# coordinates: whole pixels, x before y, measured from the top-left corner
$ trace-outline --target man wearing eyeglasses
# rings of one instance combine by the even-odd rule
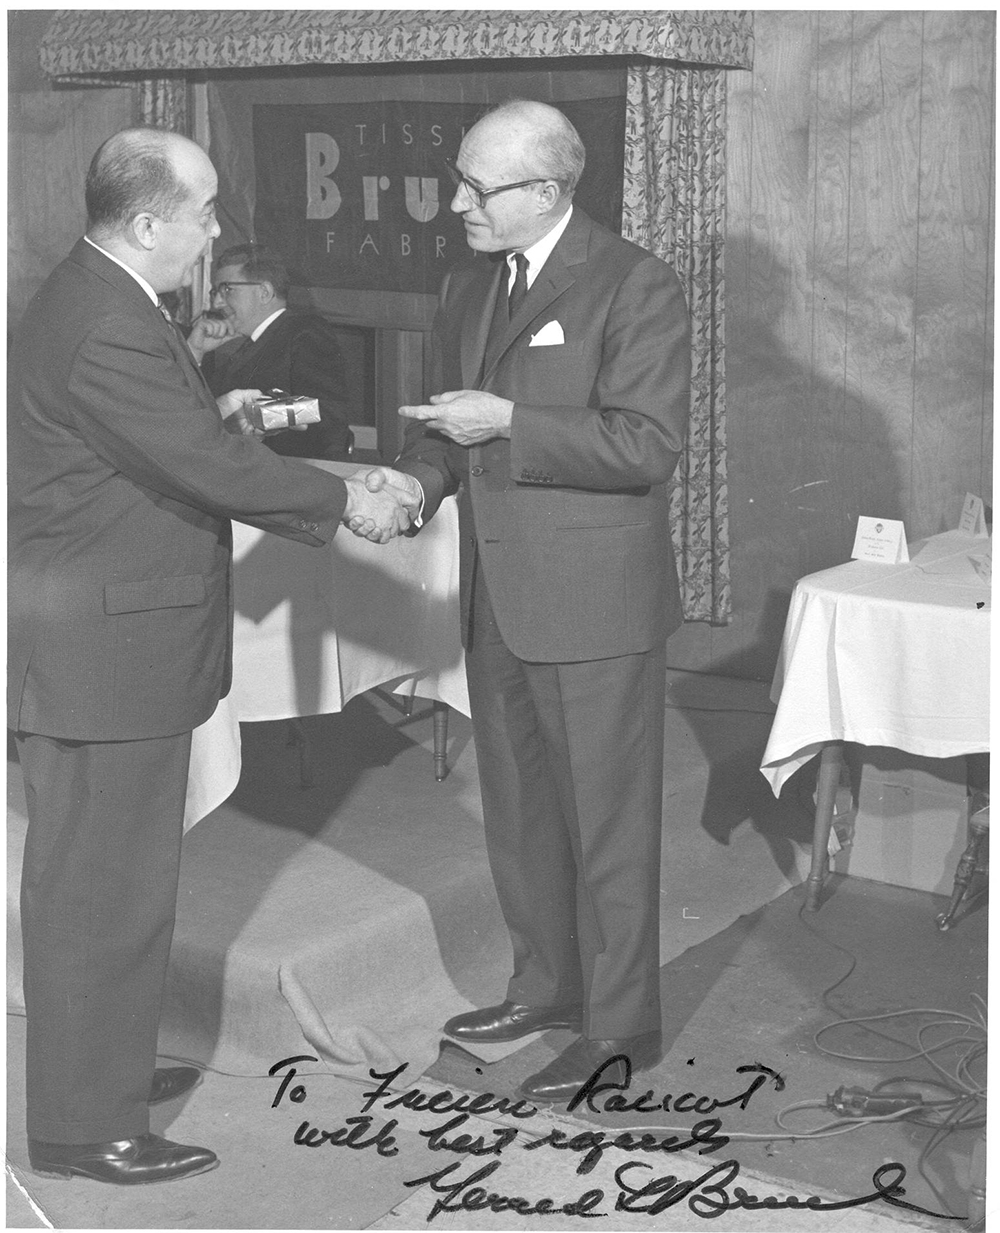
[[[667,487],[682,448],[688,414],[690,371],[688,313],[679,280],[665,263],[595,223],[572,200],[585,160],[579,136],[560,111],[544,104],[517,100],[493,110],[467,132],[451,172],[457,188],[450,208],[461,215],[476,259],[444,280],[435,328],[430,403],[399,410],[411,422],[400,458],[369,481],[411,479],[411,497],[424,496],[423,519],[432,516],[442,497],[460,488],[463,629],[488,855],[513,947],[513,974],[502,1002],[449,1019],[444,1032],[467,1045],[511,1041],[548,1028],[570,1029],[580,1035],[520,1089],[533,1101],[566,1101],[603,1064],[603,1082],[624,1082],[626,1055],[633,1069],[647,1069],[661,1058],[658,939],[666,637],[681,621],[678,581],[671,545]]]
[[[302,430],[289,430],[266,436],[263,442],[278,454],[346,461],[352,454],[353,436],[348,423],[347,384],[343,359],[333,325],[315,311],[288,309],[289,273],[279,255],[255,244],[242,244],[228,248],[216,260],[216,282],[212,292],[212,314],[197,319],[188,339],[211,389],[217,394],[235,388],[277,389],[288,394],[318,398],[321,421]]]

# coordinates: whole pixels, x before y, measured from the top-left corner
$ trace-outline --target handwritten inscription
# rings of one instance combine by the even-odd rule
[[[683,1204],[700,1219],[712,1219],[733,1210],[837,1211],[879,1202],[940,1219],[961,1219],[904,1202],[906,1169],[898,1161],[881,1165],[872,1175],[873,1191],[858,1198],[828,1201],[816,1196],[758,1196],[737,1183],[741,1165],[734,1159],[721,1161],[692,1179],[657,1173],[648,1160],[630,1159],[614,1168],[614,1189],[595,1187],[569,1198],[529,1197],[489,1188],[509,1149],[578,1153],[577,1175],[592,1173],[609,1149],[641,1156],[695,1150],[702,1155],[722,1150],[730,1142],[719,1117],[704,1117],[683,1134],[584,1129],[575,1135],[549,1125],[543,1133],[527,1134],[522,1126],[510,1125],[483,1131],[469,1119],[491,1112],[526,1121],[539,1112],[532,1104],[487,1092],[473,1095],[446,1090],[427,1092],[416,1086],[400,1092],[391,1087],[406,1071],[406,1063],[390,1071],[368,1071],[378,1086],[362,1092],[361,1112],[330,1131],[302,1120],[292,1136],[293,1145],[310,1148],[330,1147],[361,1151],[373,1148],[379,1157],[397,1156],[397,1118],[376,1126],[376,1113],[398,1109],[449,1117],[438,1124],[417,1129],[429,1152],[461,1156],[403,1184],[409,1188],[427,1187],[433,1200],[425,1220],[430,1223],[443,1214],[486,1210],[528,1216],[563,1215],[595,1220],[618,1212],[646,1218]],[[583,1106],[595,1112],[641,1114],[671,1112],[713,1113],[722,1108],[746,1109],[754,1095],[770,1081],[778,1092],[785,1087],[781,1074],[757,1061],[737,1068],[737,1074],[754,1076],[738,1093],[723,1098],[690,1092],[657,1095],[650,1089],[639,1095],[630,1092],[632,1072],[629,1060],[621,1054],[598,1067],[567,1105],[567,1111]],[[280,1079],[271,1107],[304,1103],[308,1094],[304,1081],[296,1082],[298,1063],[319,1061],[314,1055],[293,1055],[271,1066],[269,1076]],[[605,1075],[614,1063],[623,1061],[625,1078],[619,1082],[606,1082]]]

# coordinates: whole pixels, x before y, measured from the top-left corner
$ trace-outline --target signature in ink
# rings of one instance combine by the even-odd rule
[[[445,1197],[436,1199],[426,1219],[428,1224],[440,1213],[487,1210],[497,1213],[510,1211],[522,1216],[564,1215],[588,1218],[603,1217],[608,1213],[592,1210],[605,1199],[602,1189],[590,1189],[574,1200],[558,1206],[554,1199],[546,1197],[536,1200],[489,1191],[476,1183],[487,1180],[501,1165],[501,1160],[496,1160],[482,1167],[462,1180],[450,1181],[455,1170],[461,1167],[459,1162],[455,1162],[435,1172],[403,1183],[408,1187],[429,1185],[432,1191]]]
[[[632,1169],[651,1170],[652,1166],[633,1160],[620,1166],[614,1173],[619,1192],[615,1205],[615,1211],[652,1216],[686,1201],[689,1209],[700,1218],[711,1219],[733,1210],[790,1209],[823,1212],[864,1206],[879,1201],[938,1219],[960,1219],[964,1218],[931,1211],[902,1200],[906,1170],[900,1162],[886,1163],[876,1169],[872,1177],[873,1192],[854,1199],[825,1201],[814,1195],[804,1198],[792,1195],[780,1199],[775,1196],[759,1197],[736,1185],[731,1194],[727,1189],[740,1174],[740,1164],[733,1159],[717,1164],[694,1180],[680,1180],[674,1176],[659,1177],[640,1185],[631,1185],[625,1176]]]

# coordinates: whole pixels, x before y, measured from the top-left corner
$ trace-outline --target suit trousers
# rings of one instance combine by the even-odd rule
[[[505,645],[496,624],[486,586],[479,575],[473,593],[467,671],[489,859],[499,900],[513,944],[513,974],[506,996],[531,1007],[582,1002],[584,1035],[596,1039],[621,1038],[660,1028],[659,965],[659,906],[666,648],[595,661],[537,664],[519,659]]]
[[[27,1042],[26,1074],[28,1138],[57,1143],[83,1143],[123,1139],[149,1131],[148,1101],[155,1062],[160,1010],[174,923],[191,733],[147,740],[87,743],[19,732],[17,742],[25,785],[28,819],[21,888]]]

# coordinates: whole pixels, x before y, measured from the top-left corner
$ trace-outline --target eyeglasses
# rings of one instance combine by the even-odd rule
[[[218,295],[228,298],[232,288],[238,286],[256,286],[263,285],[258,281],[224,281],[211,288],[210,294],[213,299]]]
[[[497,194],[524,187],[537,183],[544,183],[550,177],[537,177],[523,181],[504,185],[488,189],[481,188],[473,184],[465,178],[452,160],[446,159],[445,164],[451,179],[457,188],[463,187],[477,208],[484,208],[487,199]]]

